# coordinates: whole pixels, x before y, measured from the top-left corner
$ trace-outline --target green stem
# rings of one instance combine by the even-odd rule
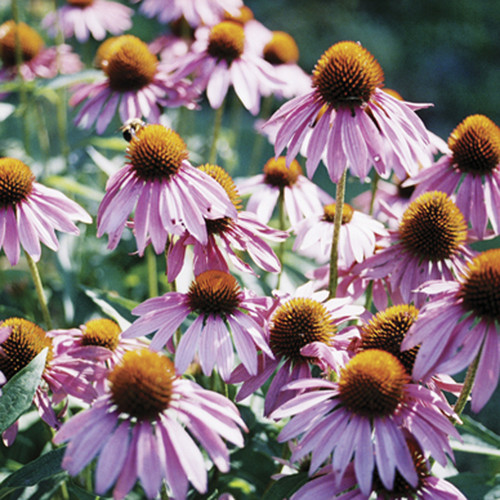
[[[159,293],[158,285],[157,272],[157,268],[156,255],[152,246],[148,245],[146,248],[147,276],[148,274],[148,289],[149,297],[157,297]]]
[[[35,288],[38,298],[42,312],[43,318],[46,326],[48,330],[52,330],[52,323],[47,304],[39,272],[36,264],[32,257],[27,253],[25,252],[26,259],[34,282]]]
[[[329,298],[334,298],[336,294],[338,282],[338,243],[342,220],[342,215],[344,202],[346,178],[347,174],[347,169],[345,169],[336,187],[336,200],[334,222],[334,226],[330,262],[329,285],[328,287],[329,291]]]
[[[378,173],[375,173],[374,176],[372,183],[371,194],[371,198],[369,210],[369,215],[372,216],[374,211],[374,207],[376,194],[380,177]]]
[[[455,404],[454,409],[455,413],[459,415],[463,412],[473,387],[474,382],[477,370],[483,347],[482,346],[473,362],[470,364],[466,374],[462,390]]]
[[[262,133],[258,133],[255,138],[254,145],[252,150],[252,154],[249,166],[248,174],[253,175],[259,171],[260,171],[259,167],[263,150],[265,144],[264,139],[266,137]],[[260,113],[260,118],[264,120],[268,118],[271,112],[273,101],[273,96],[269,96],[262,99],[262,105]]]
[[[279,229],[283,231],[286,229],[285,206],[284,205],[284,187],[280,187],[280,191],[278,201]],[[280,287],[284,264],[285,246],[285,241],[281,241],[279,245],[278,250],[278,257],[281,264],[281,268],[279,272],[277,282],[276,288],[278,291]]]
[[[217,144],[221,128],[223,114],[224,108],[224,100],[220,107],[215,110],[215,116],[213,134],[212,141],[210,149],[209,158],[208,162],[211,164],[215,164],[217,159]]]
[[[23,119],[23,136],[24,148],[27,154],[31,156],[31,147],[29,139],[29,122],[27,116],[29,107],[27,90],[24,78],[21,71],[21,67],[23,63],[22,48],[18,30],[17,27],[20,21],[17,0],[11,0],[12,18],[16,26],[15,33],[15,53],[17,76],[19,83],[19,88],[21,107]]]

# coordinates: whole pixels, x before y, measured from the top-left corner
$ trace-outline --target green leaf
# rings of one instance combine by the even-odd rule
[[[480,423],[466,415],[462,415],[463,425],[459,429],[463,439],[463,443],[452,439],[452,448],[456,451],[468,453],[485,455],[500,458],[500,437]]]
[[[4,431],[9,427],[31,406],[35,392],[38,387],[44,369],[48,349],[44,348],[29,364],[11,378],[2,388],[2,395],[0,398],[0,432]]]
[[[63,472],[61,465],[62,460],[65,450],[64,446],[53,451],[51,451],[39,457],[13,473],[0,483],[0,499],[18,489],[36,485],[40,482]]]
[[[48,186],[64,191],[73,195],[78,195],[93,201],[101,201],[104,195],[102,192],[82,184],[73,179],[66,177],[55,175],[45,178],[44,183]]]
[[[281,500],[285,498],[288,498],[309,480],[308,475],[304,472],[294,474],[281,478],[272,485],[262,498],[262,500]]]
[[[126,329],[136,318],[130,311],[139,304],[132,300],[121,297],[119,295],[104,291],[95,289],[83,288],[83,289],[88,297],[107,315],[114,319],[119,325],[122,330]]]
[[[479,439],[484,443],[491,446],[491,447],[500,448],[500,436],[495,433],[486,427],[482,424],[476,421],[468,415],[462,415],[461,418],[464,424],[458,428],[462,433],[466,433],[470,435],[474,436]]]

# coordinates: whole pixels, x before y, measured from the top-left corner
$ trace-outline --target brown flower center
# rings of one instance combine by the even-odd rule
[[[161,125],[154,124],[141,127],[132,138],[127,149],[126,159],[132,166],[134,171],[139,178],[148,181],[161,180],[163,179],[168,180],[178,172],[182,165],[182,162],[188,158],[188,151],[185,143],[176,132]]]
[[[190,286],[188,293],[188,302],[191,310],[204,315],[210,315],[210,314],[222,316],[233,313],[239,306],[241,298],[241,289],[236,279],[231,275],[223,271],[215,270],[210,270],[204,272],[197,276]]]
[[[113,351],[116,349],[119,344],[119,340],[121,329],[116,322],[105,318],[89,320],[83,328],[83,333],[81,343],[82,345],[101,346]]]
[[[309,343],[317,341],[329,344],[336,332],[336,328],[328,311],[323,304],[308,298],[292,298],[277,309],[272,318],[270,330],[270,345],[273,352],[276,356],[294,360],[304,359],[300,353],[300,349]]]
[[[367,417],[383,417],[392,414],[404,397],[404,389],[410,378],[400,361],[393,355],[383,350],[371,349],[359,353],[353,358],[349,362],[341,372],[339,382],[340,397],[347,409],[359,415]]]
[[[111,396],[119,411],[141,420],[156,420],[161,412],[168,408],[172,395],[172,385],[176,377],[174,365],[169,359],[158,353],[145,349],[126,352],[121,363],[116,366],[108,377],[110,384]]]
[[[224,20],[228,21],[232,21],[238,23],[242,25],[246,24],[249,21],[254,19],[254,13],[250,8],[246,6],[242,6],[239,10],[239,15],[235,16],[231,15],[226,11],[224,14]]]
[[[212,28],[209,36],[209,40],[207,49],[207,53],[218,60],[225,60],[229,66],[233,61],[241,56],[244,50],[245,36],[243,27],[238,23],[230,21],[223,21]]]
[[[369,322],[362,327],[361,336],[361,350],[377,349],[389,352],[397,358],[403,365],[407,373],[411,374],[416,355],[418,351],[418,345],[410,350],[401,351],[401,344],[407,332],[418,316],[418,310],[412,305],[403,304],[390,307],[383,311],[378,312]]]
[[[500,129],[495,123],[485,116],[477,114],[466,117],[451,134],[448,140],[448,144],[452,152],[452,160],[459,170],[465,173],[480,175],[490,174],[500,164]]]
[[[132,35],[124,35],[115,38],[113,42],[106,45],[104,49],[98,54],[98,63],[104,72],[108,76],[110,89],[120,92],[135,91],[141,89],[151,83],[156,73],[158,61],[155,55],[150,52],[148,46],[138,38]]]
[[[34,176],[29,167],[19,160],[11,158],[0,158],[0,208],[14,205],[26,199],[32,191],[33,186]]]
[[[200,170],[207,174],[219,183],[226,192],[237,211],[241,210],[242,204],[240,196],[235,183],[229,174],[220,166],[210,164],[206,164],[199,167]],[[224,217],[217,219],[205,219],[207,230],[209,234],[220,234],[231,228],[234,220],[229,217]]]
[[[490,321],[500,321],[500,249],[496,248],[485,251],[475,257],[468,266],[464,279],[460,288],[459,295],[463,300],[463,304],[466,310],[471,311],[476,315]]]
[[[0,27],[0,57],[5,66],[16,66],[16,44],[20,43],[22,61],[26,62],[31,60],[37,56],[43,48],[44,44],[42,37],[33,29],[26,24],[21,22],[16,25],[12,19],[3,23]]]
[[[376,89],[382,85],[384,78],[383,70],[372,54],[357,43],[350,41],[344,41],[334,45],[325,52],[318,61],[313,71],[313,85],[326,103],[336,108],[341,107],[347,107],[351,109],[358,107],[369,101]]]
[[[336,212],[336,204],[332,203],[324,206],[324,212],[322,220],[332,223],[334,223],[335,214]],[[348,204],[344,202],[342,212],[342,224],[346,224],[351,221],[354,213],[354,209]]]
[[[103,70],[108,64],[108,60],[114,51],[114,45],[118,43],[120,37],[116,36],[114,37],[110,37],[101,43],[98,48],[96,54],[94,58],[94,66],[98,69]]]
[[[84,8],[93,4],[94,2],[94,0],[66,0],[66,3],[72,6],[77,7]]]
[[[0,327],[11,327],[11,335],[1,344],[0,361],[0,369],[8,380],[27,365],[47,346],[49,350],[46,360],[46,366],[52,358],[52,340],[47,336],[45,331],[35,324],[27,320],[19,318],[10,318],[0,323]]]
[[[437,191],[424,193],[411,203],[403,215],[399,228],[400,238],[404,247],[415,256],[428,261],[440,261],[454,256],[466,239],[466,225],[463,215],[453,201],[444,193]]]
[[[400,473],[397,469],[396,471],[393,488],[389,491],[385,488],[376,468],[374,472],[373,483],[373,490],[383,498],[400,499],[405,498],[412,499],[420,497],[419,491],[425,483],[425,479],[429,476],[429,472],[426,458],[417,442],[413,439],[407,439],[407,444],[413,460],[414,466],[418,476],[419,481],[416,487],[411,486]]]
[[[263,53],[264,59],[273,65],[290,64],[296,63],[299,59],[299,49],[293,37],[288,33],[281,31],[274,31],[271,40],[265,45]]]
[[[276,159],[273,157],[268,160],[264,166],[263,173],[264,171],[264,182],[272,186],[281,187],[293,186],[297,181],[300,175],[302,175],[302,169],[298,161],[294,160],[287,166],[285,157],[282,156]]]

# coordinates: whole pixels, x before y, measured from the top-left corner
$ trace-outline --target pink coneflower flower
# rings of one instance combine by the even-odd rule
[[[466,224],[462,214],[455,204],[445,193],[434,191],[425,193],[411,203],[403,215],[397,231],[390,231],[389,246],[376,253],[354,268],[355,273],[361,273],[364,278],[382,279],[386,280],[393,303],[414,303],[419,308],[426,298],[414,290],[423,283],[430,280],[451,280],[463,271],[474,252],[466,245],[467,235]]]
[[[344,202],[342,213],[342,224],[340,229],[338,246],[339,264],[343,267],[348,268],[355,262],[361,262],[374,253],[377,240],[381,237],[387,236],[387,232],[382,223],[363,213],[354,209],[348,204]],[[330,260],[336,203],[331,203],[324,206],[321,212],[306,218],[295,227],[296,237],[293,248],[297,252],[314,258],[322,264]]]
[[[338,272],[339,280],[336,297],[350,297],[354,302],[364,296],[371,285],[372,293],[373,304],[377,310],[384,310],[388,305],[388,299],[385,285],[382,279],[377,280],[360,276],[358,269],[356,261],[350,268],[339,267]],[[311,280],[313,289],[318,290],[323,290],[328,289],[329,281],[330,265],[326,264],[315,268],[311,271],[306,273],[306,277]]]
[[[391,229],[396,230],[399,225],[399,221],[408,207],[414,190],[414,186],[403,187],[401,182],[396,182],[392,183],[379,179],[377,183],[377,188],[374,200],[372,190],[368,190],[353,198],[351,204],[356,208],[368,214],[372,208],[372,216],[376,219],[385,224]]]
[[[20,246],[37,262],[41,255],[40,241],[52,250],[57,251],[59,246],[55,230],[75,235],[79,235],[79,230],[74,221],[89,223],[93,222],[90,215],[76,203],[54,189],[48,188],[36,182],[30,168],[21,161],[13,158],[0,158],[0,246],[4,251],[11,265],[16,265],[20,256]]]
[[[134,231],[139,253],[143,254],[149,237],[157,254],[164,253],[167,238],[170,233],[183,234],[186,230],[198,240],[206,245],[208,238],[205,219],[215,219],[223,217],[235,217],[236,211],[223,188],[209,176],[191,166],[187,159],[188,153],[185,143],[176,132],[161,125],[148,125],[137,130],[132,137],[127,152],[127,164],[109,179],[106,188],[106,193],[99,208],[97,224],[97,235],[109,234],[108,248],[113,249],[117,246],[130,213],[135,206]]]
[[[131,17],[133,13],[132,9],[117,2],[102,0],[66,0],[66,4],[55,11],[50,13],[42,20],[42,26],[47,29],[49,34],[54,38],[60,28],[65,38],[69,38],[73,36],[80,42],[86,42],[91,35],[95,40],[102,40],[106,37],[106,33],[110,33],[113,35],[119,35],[132,27]]]
[[[259,349],[268,356],[273,356],[267,344],[259,317],[260,312],[266,307],[268,299],[256,297],[248,291],[241,289],[236,279],[228,273],[216,270],[205,272],[197,276],[192,283],[187,293],[169,292],[160,297],[147,300],[132,311],[136,315],[140,316],[123,334],[123,338],[135,338],[156,331],[150,345],[152,350],[159,350],[169,342],[176,330],[191,313],[195,314],[196,318],[183,335],[175,351],[175,364],[178,372],[184,373],[198,352],[199,360],[203,373],[209,376],[215,365],[223,380],[227,381],[234,364],[233,342],[239,357],[244,365],[254,376],[257,372],[257,353]]]
[[[323,205],[334,202],[331,197],[303,175],[301,165],[294,159],[287,168],[284,157],[269,159],[264,166],[262,174],[238,182],[238,188],[241,195],[251,194],[246,206],[248,211],[253,212],[262,223],[268,223],[271,218],[282,191],[284,206],[290,223],[293,228],[304,218],[322,211]]]
[[[101,394],[103,390],[103,384],[107,376],[109,370],[113,368],[121,361],[125,352],[147,346],[144,342],[134,339],[124,339],[121,335],[122,329],[115,321],[105,318],[96,318],[89,321],[77,328],[66,330],[52,330],[51,334],[54,344],[59,352],[69,354],[76,358],[96,360],[101,360],[101,365],[105,368],[102,372],[102,376],[98,379],[96,376],[97,390]]]
[[[472,392],[472,410],[477,413],[487,402],[497,386],[500,369],[500,343],[499,339],[500,307],[499,292],[500,286],[500,249],[492,249],[481,253],[472,260],[465,271],[456,281],[432,282],[421,287],[420,291],[433,298],[422,307],[418,320],[409,331],[403,343],[403,348],[407,349],[420,344],[412,374],[416,378],[426,379],[437,371],[452,374],[460,372],[472,362],[476,356],[480,355]]]
[[[403,365],[408,375],[412,376],[414,363],[420,346],[416,345],[409,349],[402,349],[402,344],[407,333],[417,320],[420,311],[415,306],[408,304],[400,304],[381,310],[360,327],[361,335],[360,341],[353,348],[359,352],[368,349],[380,349],[388,352],[395,356]],[[439,394],[443,390],[459,395],[463,385],[455,382],[450,376],[439,374],[425,380],[426,386]],[[421,380],[414,379],[417,383]]]
[[[374,479],[373,492],[366,494],[359,490],[354,466],[351,462],[340,481],[331,464],[325,466],[307,483],[291,496],[289,500],[308,500],[312,498],[316,500],[372,500],[405,500],[410,499],[433,500],[438,498],[442,500],[466,500],[466,498],[455,486],[444,479],[431,475],[428,463],[413,443],[413,448],[410,440],[409,445],[418,475],[418,486],[412,486],[397,472],[393,489],[386,489],[377,474]]]
[[[125,498],[138,479],[148,499],[156,497],[165,479],[168,489],[168,495],[174,498],[186,498],[189,482],[202,494],[207,491],[207,474],[205,460],[196,441],[204,448],[212,461],[221,472],[228,472],[230,465],[229,454],[222,438],[239,447],[243,446],[243,439],[240,428],[247,430],[236,408],[228,399],[217,393],[204,389],[195,383],[176,376],[173,363],[164,356],[144,349],[125,353],[122,362],[113,369],[108,378],[110,384],[108,392],[96,400],[92,407],[78,414],[65,423],[53,439],[56,444],[68,442],[62,465],[71,475],[76,475],[92,460],[97,459],[95,471],[95,492],[102,496],[114,485],[112,497],[116,500]]]
[[[71,47],[65,44],[55,47],[45,47],[43,39],[33,28],[22,22],[16,25],[12,19],[0,25],[0,58],[3,64],[0,74],[0,81],[10,80],[15,78],[17,74],[16,51],[16,37],[21,45],[21,64],[19,70],[23,79],[29,81],[39,78],[53,78],[59,74],[67,74],[76,73],[84,67],[77,54],[73,53]]]
[[[417,172],[419,152],[428,147],[429,140],[427,131],[420,119],[413,111],[414,107],[393,97],[381,89],[384,76],[381,67],[372,55],[358,43],[346,41],[334,45],[324,53],[317,63],[312,75],[312,90],[285,103],[264,126],[272,128],[279,125],[274,149],[278,156],[288,145],[287,162],[291,161],[298,153],[304,140],[308,137],[307,159],[306,166],[308,177],[312,177],[322,156],[333,183],[338,181],[347,167],[355,176],[366,179],[372,164],[380,175],[388,176],[392,168],[398,177],[403,178],[408,174]]]
[[[260,107],[261,88],[275,86],[281,82],[277,78],[273,67],[253,50],[247,43],[245,29],[241,24],[231,21],[224,21],[210,28],[204,25],[197,29],[195,35],[196,39],[191,47],[191,51],[184,57],[179,58],[175,66],[176,70],[173,77],[176,81],[192,74],[194,87],[201,92],[205,91],[211,107],[215,109],[220,108],[228,91],[230,85],[232,85],[243,106],[253,114],[257,114]]]
[[[197,97],[198,91],[184,81],[174,82],[145,43],[133,35],[124,35],[107,39],[99,48],[96,57],[96,64],[103,72],[106,78],[98,82],[77,84],[73,88],[73,94],[69,101],[71,106],[77,106],[85,101],[74,122],[84,128],[90,128],[95,122],[97,134],[103,134],[118,109],[122,122],[138,117],[144,116],[147,120],[155,123],[159,122],[162,106],[174,107],[181,106],[194,107],[193,99]]]
[[[328,292],[311,293],[306,286],[298,289],[294,297],[284,300],[275,308],[267,325],[267,337],[275,359],[264,356],[259,356],[259,369],[257,374],[251,374],[244,365],[238,366],[231,376],[231,384],[243,382],[235,400],[240,401],[252,394],[260,387],[276,372],[265,397],[264,415],[269,416],[272,411],[295,395],[295,391],[283,391],[283,386],[292,381],[311,377],[311,367],[316,364],[324,371],[333,370],[338,373],[350,358],[348,347],[358,334],[357,328],[348,328],[339,332],[338,327],[346,321],[357,318],[365,309],[360,306],[352,305],[349,299],[334,299],[326,300]]]
[[[55,347],[51,335],[46,333],[42,328],[31,322],[20,318],[10,318],[0,323],[0,336],[3,341],[0,345],[0,372],[5,380],[9,380],[39,354],[44,348],[48,348],[48,352],[42,378],[43,383],[37,388],[34,398],[34,403],[38,410],[42,419],[53,428],[58,428],[60,424],[53,408],[69,395],[74,396],[88,403],[92,401],[97,395],[91,383],[101,375],[102,370],[97,364],[95,358],[86,360],[77,358],[66,353],[60,353]],[[4,434],[4,439],[9,445],[13,442],[17,433],[17,421]]]
[[[264,44],[261,49],[263,58],[271,64],[275,70],[276,77],[284,83],[282,85],[262,89],[263,95],[267,96],[272,94],[281,99],[290,99],[296,96],[304,94],[312,89],[312,78],[297,64],[299,59],[299,49],[294,39],[290,34],[283,31],[273,31],[263,40]]]
[[[432,391],[422,386],[410,383],[410,378],[400,361],[387,351],[370,349],[355,355],[341,372],[338,382],[318,379],[302,380],[290,383],[284,388],[304,391],[274,411],[271,417],[276,418],[293,417],[280,433],[278,440],[282,442],[300,436],[298,445],[294,449],[291,460],[296,461],[311,453],[310,475],[319,469],[324,461],[331,458],[333,468],[340,481],[353,458],[355,473],[361,492],[367,496],[371,493],[374,483],[373,479],[375,467],[383,487],[389,490],[393,489],[397,471],[413,489],[418,486],[419,478],[407,441],[412,438],[421,449],[426,458],[429,454],[442,465],[447,464],[447,456],[454,457],[448,437],[459,438],[459,433],[448,418],[455,416],[450,406]]]
[[[169,282],[174,280],[182,269],[186,246],[193,245],[194,258],[193,269],[195,276],[207,270],[219,269],[228,273],[229,269],[225,255],[237,270],[254,274],[253,269],[236,253],[245,251],[258,266],[266,271],[274,273],[279,272],[282,264],[266,240],[277,242],[285,240],[289,233],[271,228],[259,221],[253,213],[246,211],[241,211],[241,200],[234,181],[225,170],[216,165],[205,164],[198,169],[206,173],[221,185],[237,211],[236,217],[227,217],[205,220],[208,237],[206,244],[197,240],[187,233],[169,246],[167,258],[168,265],[167,274]]]
[[[428,190],[439,190],[451,195],[456,192],[456,204],[463,214],[466,220],[470,222],[472,230],[480,240],[486,236],[487,225],[489,220],[493,229],[494,235],[500,234],[500,212],[498,208],[500,204],[500,128],[486,116],[477,114],[467,117],[457,126],[448,139],[450,153],[439,159],[434,166],[424,170],[405,183],[405,185],[416,185],[415,197]]]
[[[183,16],[191,27],[197,27],[203,24],[211,26],[222,20],[227,13],[236,16],[239,14],[239,8],[243,6],[242,0],[142,0],[140,12],[149,17],[157,17],[161,23],[167,23],[178,20]]]

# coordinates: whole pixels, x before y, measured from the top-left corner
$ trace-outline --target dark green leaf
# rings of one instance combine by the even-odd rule
[[[263,496],[261,500],[283,500],[284,498],[288,498],[296,491],[308,481],[308,474],[302,471],[301,473],[293,474],[282,478],[275,482]]]
[[[95,289],[84,288],[86,295],[107,315],[114,319],[120,326],[123,330],[128,327],[130,323],[137,319],[130,312],[134,307],[138,305],[137,302],[121,297],[119,295],[104,291]]]
[[[63,472],[61,464],[65,449],[63,447],[47,453],[29,463],[6,478],[0,485],[0,499],[17,489],[33,486],[46,479]]]
[[[39,384],[45,366],[45,362],[47,354],[47,348],[45,348],[25,367],[11,378],[2,388],[2,395],[0,398],[0,432],[4,431],[9,427],[31,406],[35,392]]]
[[[463,425],[459,428],[462,434],[465,433],[469,434],[479,439],[484,443],[500,450],[500,436],[490,430],[482,424],[476,421],[469,416],[465,415],[462,415]]]

